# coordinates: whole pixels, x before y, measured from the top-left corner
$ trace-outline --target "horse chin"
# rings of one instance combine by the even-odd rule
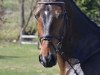
[[[49,62],[47,63],[40,63],[46,68],[50,68],[56,65],[56,62],[51,63],[53,62]]]

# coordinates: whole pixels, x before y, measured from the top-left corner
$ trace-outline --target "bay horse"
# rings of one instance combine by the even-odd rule
[[[60,74],[63,75],[100,75],[100,37],[100,28],[83,13],[82,12],[78,7],[73,0],[38,0],[37,3],[35,11],[35,16],[37,20],[37,27],[38,35],[40,42],[40,51],[39,60],[41,64],[45,67],[53,67],[58,61],[58,63],[60,70]],[[76,70],[75,70],[75,66],[76,64],[80,64],[81,69],[83,73],[79,74],[80,73]],[[73,69],[73,71],[75,71],[75,74],[71,74],[70,71]]]

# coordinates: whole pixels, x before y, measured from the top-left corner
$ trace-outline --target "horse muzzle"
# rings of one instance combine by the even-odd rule
[[[45,67],[54,67],[52,66],[56,65],[56,61],[57,59],[55,55],[51,54],[50,54],[46,57],[45,57],[41,55],[39,55],[39,62]]]

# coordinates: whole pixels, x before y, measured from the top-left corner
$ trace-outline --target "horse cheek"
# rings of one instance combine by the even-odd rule
[[[39,17],[37,24],[38,35],[40,38],[43,34],[43,25],[41,19]]]

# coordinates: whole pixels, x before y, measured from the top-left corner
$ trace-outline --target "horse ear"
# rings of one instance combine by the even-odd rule
[[[33,10],[34,15],[38,17],[39,15],[39,14],[43,8],[44,5],[41,5],[37,4],[37,5],[34,10],[34,12]]]

